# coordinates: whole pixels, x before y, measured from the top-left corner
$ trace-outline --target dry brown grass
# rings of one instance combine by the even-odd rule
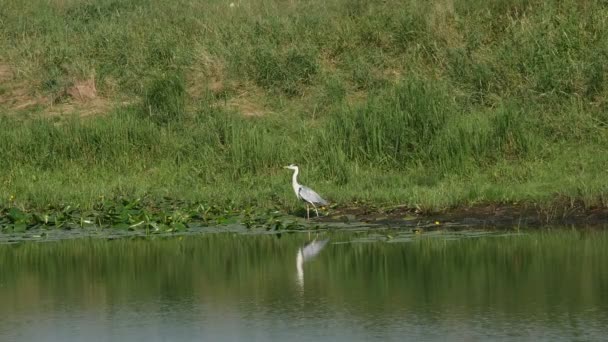
[[[245,116],[261,116],[268,111],[264,103],[265,95],[264,91],[257,86],[249,82],[243,81],[234,81],[229,79],[223,61],[216,56],[212,55],[203,48],[199,47],[198,57],[196,61],[189,70],[186,76],[187,92],[189,97],[193,103],[202,98],[209,91],[216,100],[214,105],[233,111],[240,113]]]
[[[226,91],[227,87],[224,63],[218,58],[212,55],[203,48],[202,47],[197,49],[199,50],[196,60],[190,68],[186,76],[187,90],[189,97],[196,100],[202,97],[206,91],[210,91],[216,96]]]
[[[225,101],[218,101],[217,104],[231,111],[234,111],[248,117],[253,117],[265,115],[269,112],[265,104],[265,95],[264,91],[252,84],[242,84],[236,88],[237,95],[230,98]]]
[[[352,106],[364,104],[368,97],[368,93],[364,91],[355,91],[353,92],[349,92],[346,96],[346,103],[347,103]]]
[[[264,115],[266,111],[264,106],[258,103],[254,102],[251,98],[243,97],[238,97],[231,100],[227,103],[226,107],[234,110],[242,114],[242,115],[251,117]]]
[[[54,96],[48,94],[44,94],[39,91],[41,85],[36,81],[16,77],[10,66],[4,63],[0,63],[0,81],[2,85],[0,96],[0,109],[8,113],[12,113],[16,114],[36,108],[36,113],[45,116],[57,116],[69,114],[76,114],[83,117],[104,114],[111,110],[112,106],[109,100],[98,95],[94,75],[87,79],[74,81],[71,86]]]
[[[429,8],[427,20],[427,24],[430,30],[436,38],[444,42],[449,48],[464,47],[464,38],[462,34],[456,26],[454,4],[453,0],[441,0],[433,3],[433,5]]]
[[[76,81],[73,85],[66,90],[67,95],[74,101],[79,102],[88,102],[97,98],[97,92],[94,75],[89,78],[90,79]]]
[[[50,101],[39,94],[34,90],[37,88],[32,86],[32,82],[25,79],[18,79],[12,68],[9,64],[0,62],[0,83],[1,88],[0,97],[0,108],[4,107],[5,108],[15,110],[23,110],[35,106],[48,104]]]
[[[0,61],[0,82],[5,83],[3,82],[8,82],[13,78],[13,74],[11,69],[8,64],[2,63]]]
[[[89,78],[76,80],[65,90],[66,100],[49,108],[47,113],[51,115],[72,114],[76,114],[82,117],[105,114],[111,110],[113,106],[109,100],[98,95],[95,78],[93,74]]]
[[[86,117],[106,114],[112,110],[113,106],[111,102],[102,98],[97,98],[84,102],[69,101],[64,103],[56,104],[46,107],[42,112],[47,116],[52,116],[75,115],[82,117]]]

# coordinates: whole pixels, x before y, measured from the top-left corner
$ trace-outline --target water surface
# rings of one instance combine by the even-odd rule
[[[515,234],[472,232],[459,234],[439,232],[417,234],[397,231],[353,232],[294,233],[278,235],[206,234],[195,236],[121,239],[117,240],[81,239],[42,243],[30,242],[0,246],[0,341],[233,341],[237,340],[346,341],[386,340],[437,341],[455,340],[478,341],[575,341],[604,340],[608,334],[608,234],[603,231],[584,231],[553,230]],[[299,249],[316,238],[317,241],[330,240],[316,255],[297,266]]]

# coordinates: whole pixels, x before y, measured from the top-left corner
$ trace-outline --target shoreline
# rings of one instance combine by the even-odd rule
[[[551,226],[608,226],[608,208],[604,207],[562,206],[552,206],[546,207],[535,204],[494,204],[454,207],[434,212],[422,213],[416,208],[404,206],[397,206],[383,209],[377,208],[348,207],[337,210],[328,217],[323,217],[320,221],[332,222],[339,221],[354,221],[373,224],[380,224],[394,227],[432,230],[450,228],[456,229],[469,228],[495,228],[499,229],[520,228],[539,228]]]
[[[294,211],[283,208],[232,208],[210,207],[200,203],[176,202],[160,205],[149,200],[143,201],[137,199],[109,201],[89,211],[70,206],[23,210],[16,207],[0,208],[0,233],[24,233],[35,229],[52,230],[93,229],[143,232],[147,234],[184,232],[194,227],[225,227],[231,225],[240,225],[248,229],[263,229],[277,231],[328,228],[337,229],[334,224],[370,225],[370,229],[381,227],[426,231],[446,229],[532,229],[569,226],[586,227],[608,227],[608,207],[585,207],[581,205],[541,205],[530,203],[511,204],[505,203],[496,203],[467,206],[456,206],[442,210],[423,212],[419,209],[403,205],[395,206],[345,205],[323,210],[320,217],[306,221],[302,207]]]

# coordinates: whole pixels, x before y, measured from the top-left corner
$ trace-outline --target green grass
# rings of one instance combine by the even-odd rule
[[[291,175],[280,167],[293,162],[302,166],[301,181],[336,203],[403,204],[434,210],[489,202],[582,203],[586,206],[608,206],[608,90],[605,85],[608,61],[608,7],[603,1],[442,1],[435,4],[419,1],[271,1],[235,2],[233,9],[224,1],[36,1],[20,2],[0,0],[0,71],[8,68],[0,93],[0,175],[0,206],[16,205],[31,207],[71,203],[90,208],[102,198],[127,197],[171,198],[226,205],[294,208],[295,202],[289,183]],[[65,93],[74,83],[94,76],[99,98],[109,104],[103,115],[80,117],[80,111],[65,105],[72,101]],[[24,101],[43,97],[53,99],[53,105],[19,106]],[[63,116],[46,115],[57,108],[64,112]],[[247,115],[253,108],[264,115]]]

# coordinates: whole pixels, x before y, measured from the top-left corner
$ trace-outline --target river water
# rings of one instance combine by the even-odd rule
[[[264,234],[211,233],[177,237],[127,238],[113,240],[85,238],[50,242],[30,242],[0,245],[0,341],[329,341],[608,341],[608,233],[602,230],[576,230],[554,229],[530,232],[449,232],[415,233],[395,230],[377,231]]]

